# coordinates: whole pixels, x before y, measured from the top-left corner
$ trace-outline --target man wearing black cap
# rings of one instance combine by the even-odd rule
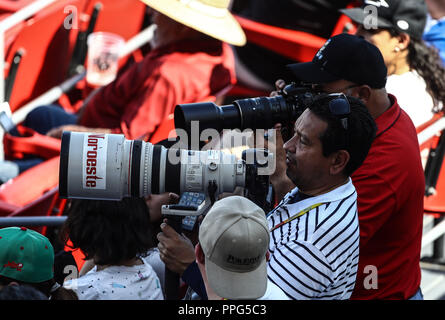
[[[445,103],[445,69],[439,54],[435,48],[425,43],[422,39],[427,19],[427,7],[424,0],[395,0],[377,1],[365,0],[363,6],[359,8],[345,9],[340,11],[351,18],[357,25],[356,35],[362,36],[368,41],[378,47],[382,54],[388,70],[388,77],[386,87],[387,91],[396,96],[400,105],[410,117],[417,128],[432,118],[437,111],[441,109],[440,103]]]
[[[376,137],[364,163],[351,177],[358,193],[358,208],[360,228],[360,253],[357,277],[352,299],[408,299],[420,296],[420,268],[419,264],[422,232],[424,180],[416,131],[412,122],[406,113],[398,105],[396,97],[387,93],[385,89],[387,71],[379,49],[360,37],[346,34],[341,34],[329,39],[316,55],[311,62],[296,64],[288,66],[298,81],[314,84],[321,90],[328,93],[339,92],[360,98],[365,104],[376,122],[378,130]],[[271,179],[278,197],[283,197],[292,185],[287,177],[283,166],[277,163],[277,169]],[[283,88],[283,81],[277,81],[277,88]],[[277,144],[281,140],[277,131]]]

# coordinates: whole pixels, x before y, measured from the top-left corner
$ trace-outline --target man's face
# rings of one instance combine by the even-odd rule
[[[323,92],[328,94],[333,93],[344,93],[345,95],[354,96],[358,96],[356,92],[358,87],[360,86],[352,82],[345,80],[338,80],[331,82],[317,85],[317,88]]]
[[[324,184],[330,171],[330,159],[322,154],[322,144],[320,138],[327,128],[327,123],[322,120],[315,115],[307,108],[295,123],[295,132],[293,137],[284,144],[284,148],[286,152],[287,175],[296,186],[303,192],[314,189]]]
[[[154,36],[151,42],[153,48],[157,48],[167,43],[173,42],[178,36],[186,27],[165,15],[151,8],[151,20],[155,25],[156,23],[157,27],[154,33]]]

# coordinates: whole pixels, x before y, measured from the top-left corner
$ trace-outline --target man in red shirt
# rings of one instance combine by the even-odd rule
[[[411,120],[398,104],[396,97],[386,93],[386,68],[381,54],[377,48],[362,38],[346,34],[341,34],[328,40],[311,62],[291,65],[289,67],[297,80],[314,84],[325,93],[340,92],[362,99],[376,122],[378,131],[367,157],[362,165],[351,177],[358,194],[358,210],[360,230],[360,240],[359,261],[356,284],[351,299],[418,299],[422,297],[420,289],[420,257],[423,216],[423,198],[425,185],[416,130]],[[279,198],[292,188],[292,183],[287,179],[283,165],[277,164],[277,169],[271,181]],[[283,81],[277,81],[277,89],[283,88]],[[277,145],[280,141],[279,129],[278,131]]]
[[[127,139],[149,138],[154,132],[159,124],[171,113],[177,104],[215,100],[215,96],[227,90],[235,82],[234,59],[229,43],[235,45],[244,45],[246,40],[242,29],[227,9],[230,1],[210,1],[194,0],[186,2],[175,0],[141,0],[153,9],[152,21],[157,25],[154,38],[151,42],[152,50],[142,61],[132,66],[111,83],[101,88],[89,98],[78,115],[67,114],[61,109],[53,106],[39,108],[30,113],[25,121],[24,125],[42,133],[57,137],[61,136],[62,131],[80,131],[112,133],[124,133]]]

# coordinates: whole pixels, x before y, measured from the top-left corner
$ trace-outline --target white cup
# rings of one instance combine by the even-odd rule
[[[118,71],[118,63],[121,51],[126,41],[120,35],[104,32],[96,32],[89,35],[87,40],[88,46],[87,71],[86,79],[89,84],[96,86],[100,86],[107,85],[115,79]]]

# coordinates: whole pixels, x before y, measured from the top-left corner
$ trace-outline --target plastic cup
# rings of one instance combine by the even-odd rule
[[[121,51],[126,41],[120,36],[115,34],[104,32],[96,32],[89,35],[87,41],[88,45],[87,72],[86,79],[88,83],[94,86],[101,86],[106,85],[115,79],[118,71],[118,63]]]

